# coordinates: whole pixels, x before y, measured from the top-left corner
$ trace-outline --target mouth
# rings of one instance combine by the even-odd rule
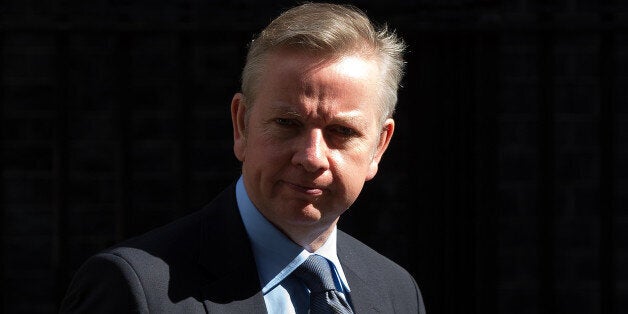
[[[309,196],[319,196],[323,194],[324,188],[320,187],[312,186],[308,186],[296,184],[284,181],[287,187],[297,192],[308,195]]]

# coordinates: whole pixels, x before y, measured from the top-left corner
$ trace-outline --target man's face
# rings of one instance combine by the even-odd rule
[[[257,92],[248,114],[245,119],[245,100],[243,94],[236,94],[232,102],[232,117],[234,126],[235,154],[242,163],[244,183],[251,200],[263,215],[283,231],[319,228],[327,228],[335,223],[340,215],[356,200],[365,182],[375,176],[380,159],[390,141],[394,128],[394,120],[388,119],[382,126],[378,108],[379,69],[376,62],[356,56],[348,56],[332,61],[323,61],[310,55],[291,51],[283,50],[270,54],[264,74],[258,79]]]

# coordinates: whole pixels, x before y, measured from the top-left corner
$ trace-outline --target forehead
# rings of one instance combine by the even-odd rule
[[[377,91],[381,80],[378,65],[375,60],[354,54],[345,55],[334,57],[287,49],[283,49],[270,54],[265,61],[264,71],[259,76],[259,91],[280,85],[289,86],[290,92],[294,88],[310,92],[317,87],[323,87],[330,91],[346,92],[358,88],[366,88],[370,91]]]
[[[379,121],[377,89],[378,76],[376,63],[372,60],[355,55],[349,55],[331,59],[325,59],[315,55],[290,51],[283,51],[274,54],[267,59],[267,70],[260,77],[259,89],[255,98],[253,108],[258,107],[266,113],[305,119],[321,119],[328,122],[333,121],[342,121],[353,125],[357,127],[371,125],[373,120]]]

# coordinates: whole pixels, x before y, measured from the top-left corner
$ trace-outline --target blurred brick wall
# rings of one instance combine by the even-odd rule
[[[340,223],[343,228],[406,267],[418,280],[431,313],[620,313],[628,309],[628,274],[623,266],[628,262],[628,159],[628,46],[627,35],[628,5],[615,1],[423,1],[354,1],[378,22],[387,21],[409,43],[408,70],[400,96],[396,134],[376,177]],[[119,1],[77,2],[4,1],[0,13],[0,103],[2,171],[0,190],[2,240],[0,250],[2,313],[54,313],[74,271],[91,254],[122,239],[143,232],[201,207],[239,174],[239,166],[232,154],[229,103],[238,86],[246,45],[255,32],[291,2],[229,1]]]

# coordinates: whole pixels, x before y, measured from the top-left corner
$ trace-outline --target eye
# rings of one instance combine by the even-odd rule
[[[290,120],[292,119],[280,118],[276,118],[275,121],[278,125],[285,126],[290,126],[295,125],[294,121]]]
[[[347,127],[339,125],[331,127],[332,131],[339,135],[343,137],[352,137],[357,135],[357,133],[354,129]]]

